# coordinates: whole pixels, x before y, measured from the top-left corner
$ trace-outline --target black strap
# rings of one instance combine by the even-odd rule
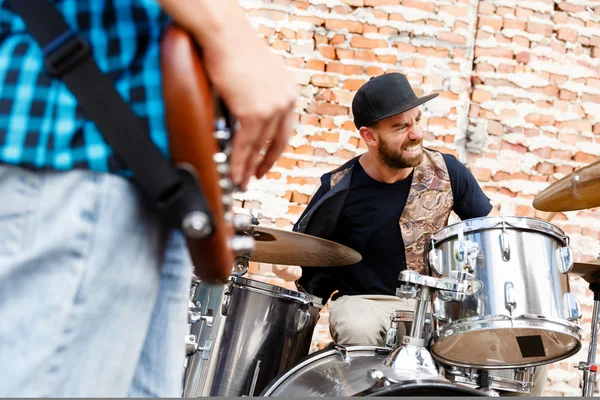
[[[88,118],[94,122],[106,141],[117,155],[133,173],[133,178],[155,207],[165,214],[171,225],[181,227],[182,218],[191,211],[202,211],[210,215],[203,197],[194,181],[170,164],[152,141],[145,127],[118,92],[107,75],[102,72],[92,56],[90,46],[83,37],[71,29],[60,12],[47,0],[5,0],[11,9],[21,16],[32,36],[43,49],[46,68],[51,76],[61,79],[76,97]]]

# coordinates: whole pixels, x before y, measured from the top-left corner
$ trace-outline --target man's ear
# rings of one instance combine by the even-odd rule
[[[359,133],[361,137],[367,146],[372,147],[377,146],[377,139],[375,133],[373,129],[369,127],[362,126],[359,130]]]

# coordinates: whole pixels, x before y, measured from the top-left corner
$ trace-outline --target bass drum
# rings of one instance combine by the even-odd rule
[[[260,396],[267,397],[359,397],[382,396],[485,396],[482,392],[452,383],[443,377],[424,372],[395,369],[384,364],[387,355],[392,351],[388,348],[372,346],[342,346],[331,343],[326,349],[314,353],[300,361],[270,383]]]

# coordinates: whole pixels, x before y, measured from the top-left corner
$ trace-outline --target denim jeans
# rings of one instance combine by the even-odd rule
[[[181,397],[187,313],[192,266],[181,232],[167,232],[144,204],[138,191],[126,178],[80,170],[66,172],[26,170],[15,166],[0,165],[0,397]]]

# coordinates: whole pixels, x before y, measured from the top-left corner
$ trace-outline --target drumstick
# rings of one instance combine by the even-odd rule
[[[551,212],[546,218],[545,220],[548,222],[549,222],[553,219],[556,214],[556,212]]]

